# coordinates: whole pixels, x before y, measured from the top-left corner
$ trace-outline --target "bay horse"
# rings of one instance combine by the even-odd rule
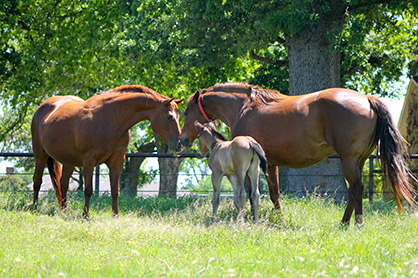
[[[180,133],[179,116],[176,110],[183,99],[178,100],[161,95],[147,87],[135,85],[127,85],[99,93],[85,101],[77,96],[56,96],[49,98],[42,103],[36,111],[32,120],[31,129],[33,150],[35,158],[35,170],[33,178],[34,197],[33,202],[37,203],[39,192],[41,186],[44,167],[47,164],[59,204],[62,209],[66,209],[69,180],[76,166],[83,167],[83,172],[85,183],[85,203],[83,216],[88,218],[90,201],[92,194],[92,177],[94,167],[104,163],[109,167],[113,214],[117,216],[119,212],[118,202],[119,190],[119,179],[125,159],[125,154],[130,136],[130,128],[137,123],[144,120],[150,120],[152,130],[168,144],[174,152],[179,152],[181,148],[179,140]],[[62,171],[59,167],[62,163]]]
[[[204,157],[210,150],[211,153],[209,159],[208,164],[212,172],[211,178],[213,187],[213,219],[216,219],[219,202],[222,178],[226,176],[232,185],[234,193],[234,203],[238,210],[238,220],[243,220],[246,196],[246,191],[244,183],[247,174],[252,184],[251,198],[254,217],[254,222],[258,224],[258,213],[260,193],[259,190],[259,183],[260,167],[266,175],[267,169],[267,161],[262,147],[250,136],[237,136],[230,141],[222,134],[217,131],[213,125],[207,124],[203,125],[195,120],[195,126],[199,131],[199,146],[198,153],[200,157]]]
[[[216,85],[193,94],[189,99],[188,105],[184,113],[185,121],[180,139],[183,145],[188,146],[195,140],[199,131],[194,124],[195,120],[204,123],[218,118],[230,127],[232,137],[243,135],[252,136],[264,149],[268,162],[268,180],[270,198],[276,208],[280,210],[278,175],[278,166],[293,168],[304,168],[318,163],[334,153],[339,155],[344,176],[349,184],[349,194],[347,206],[341,223],[348,226],[354,210],[356,224],[363,224],[363,209],[362,200],[363,186],[361,176],[365,161],[378,145],[383,172],[394,192],[399,214],[402,209],[400,198],[415,206],[416,191],[408,181],[408,174],[413,177],[405,162],[403,155],[406,143],[393,121],[386,105],[376,97],[364,95],[352,90],[340,88],[333,88],[298,96],[288,96],[275,91],[244,83],[226,83]]]

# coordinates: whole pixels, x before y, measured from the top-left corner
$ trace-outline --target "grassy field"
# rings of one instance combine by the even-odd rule
[[[274,211],[268,199],[263,200],[261,206],[260,224],[256,226],[250,222],[250,210],[248,204],[246,213],[247,223],[235,223],[236,212],[230,199],[223,199],[220,206],[218,222],[211,223],[211,198],[186,198],[177,200],[160,198],[143,199],[120,196],[121,216],[112,219],[110,197],[96,197],[92,199],[90,220],[81,219],[83,197],[72,192],[68,215],[61,213],[57,208],[55,198],[51,195],[42,199],[37,211],[30,208],[31,194],[21,194],[0,193],[0,277],[418,277],[418,215],[412,211],[397,215],[394,205],[376,202],[373,207],[366,206],[365,224],[361,227],[351,226],[347,228],[340,227],[339,223],[345,207],[318,197],[300,199],[285,197],[282,201],[283,210],[282,215]]]

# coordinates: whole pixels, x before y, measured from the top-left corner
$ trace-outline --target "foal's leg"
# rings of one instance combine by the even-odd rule
[[[279,177],[279,172],[278,174],[279,169],[278,166],[274,166],[268,165],[268,175],[267,180],[269,189],[269,193],[271,201],[273,202],[275,208],[279,210],[281,210],[280,202],[280,198]]]
[[[66,210],[67,208],[67,194],[69,186],[69,181],[74,170],[74,166],[64,165],[62,167],[62,174],[60,183],[61,185],[62,204],[63,210]]]
[[[223,174],[219,172],[213,172],[211,177],[212,181],[213,189],[213,198],[212,202],[213,208],[213,217],[212,215],[213,221],[216,219],[218,207],[219,207],[220,193],[221,187],[221,183],[223,176]]]
[[[39,192],[41,187],[43,174],[44,170],[48,157],[48,155],[44,154],[40,155],[35,156],[35,169],[33,177],[33,188],[34,192],[33,199],[33,203],[35,206],[39,197]]]
[[[233,189],[234,195],[234,204],[238,211],[239,211],[240,207],[238,196],[239,195],[237,185],[237,180],[236,176],[232,175],[230,175],[229,174],[228,179],[230,182]]]
[[[258,160],[255,160],[251,165],[248,171],[248,175],[251,181],[252,186],[253,185],[251,194],[251,198],[253,207],[254,221],[256,223],[258,223],[259,217],[258,213],[259,209],[259,199],[260,197],[259,186],[260,166],[259,168]]]
[[[236,177],[237,181],[236,184],[236,193],[239,213],[237,219],[241,221],[244,221],[244,213],[246,198],[246,192],[244,184],[246,174],[246,170],[240,169],[243,168],[236,165],[234,165],[235,169]]]
[[[361,181],[361,173],[360,168],[356,159],[344,158],[341,163],[342,163],[342,169],[345,177],[349,184],[349,195],[348,202],[341,224],[348,225],[350,221],[353,210],[355,211],[355,218],[356,224],[360,225],[363,224],[363,206],[362,202],[363,190],[364,187]]]

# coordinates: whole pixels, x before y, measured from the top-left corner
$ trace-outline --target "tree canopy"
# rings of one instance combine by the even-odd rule
[[[400,94],[389,87],[391,83],[398,80],[405,74],[408,62],[417,58],[418,6],[417,1],[373,0],[333,0],[329,1],[313,0],[265,1],[244,0],[170,1],[153,0],[139,1],[96,0],[92,1],[68,0],[3,0],[0,5],[0,95],[4,109],[0,131],[1,139],[17,130],[31,117],[34,107],[49,96],[59,94],[73,94],[86,98],[97,92],[125,84],[142,84],[169,96],[186,97],[198,89],[210,86],[217,82],[234,81],[245,81],[279,90],[285,93],[289,91],[289,40],[300,32],[312,30],[325,19],[332,23],[325,35],[333,43],[328,46],[341,53],[340,68],[341,86],[352,88],[371,94],[394,96]]]

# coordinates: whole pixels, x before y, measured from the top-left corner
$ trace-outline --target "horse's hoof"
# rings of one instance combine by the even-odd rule
[[[364,222],[363,217],[363,215],[361,214],[357,214],[359,215],[355,215],[355,221],[357,226],[362,226]]]

